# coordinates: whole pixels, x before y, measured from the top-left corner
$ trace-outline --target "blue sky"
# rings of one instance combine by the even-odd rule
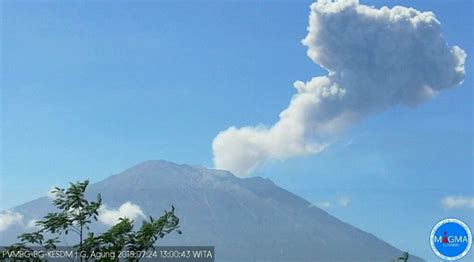
[[[212,167],[212,139],[226,127],[274,123],[294,93],[293,82],[298,79],[305,80],[327,74],[306,56],[306,48],[299,42],[306,36],[310,1],[249,1],[119,2],[4,2],[2,6],[2,131],[0,209],[6,209],[46,194],[51,186],[88,178],[95,182],[137,163],[151,159],[164,159],[180,163],[197,164]],[[254,174],[270,178],[277,184],[315,203],[330,202],[326,210],[337,217],[370,232],[395,245],[430,259],[432,255],[427,243],[431,227],[440,219],[449,216],[458,217],[470,225],[474,224],[473,209],[448,210],[441,205],[441,199],[447,195],[473,197],[473,107],[471,54],[473,54],[473,4],[469,1],[361,1],[375,7],[401,5],[434,12],[441,23],[444,36],[450,45],[458,45],[467,52],[465,84],[444,92],[430,101],[415,108],[395,107],[384,113],[364,119],[345,132],[335,144],[321,154],[268,163]],[[346,208],[336,204],[339,198],[351,199]]]

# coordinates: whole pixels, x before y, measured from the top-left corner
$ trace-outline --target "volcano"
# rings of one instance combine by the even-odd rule
[[[239,178],[227,171],[211,169],[197,166],[182,165],[160,160],[142,162],[121,173],[89,186],[88,197],[93,197],[99,192],[108,208],[117,208],[125,202],[130,202],[140,207],[144,214],[157,217],[172,205],[176,206],[176,213],[180,218],[180,223],[183,234],[171,234],[158,241],[157,245],[178,245],[215,246],[215,261],[333,261],[337,262],[347,261],[376,262],[389,261],[401,255],[402,251],[372,235],[337,219],[321,209],[311,205],[308,201],[276,185],[270,180],[259,177]],[[47,212],[54,211],[49,198],[43,197],[11,209],[23,215],[25,221],[42,218]],[[16,241],[16,235],[29,230],[17,224],[0,233],[0,242],[4,245]],[[410,255],[410,261],[424,261],[419,258]],[[105,230],[108,226],[100,225],[93,230]]]

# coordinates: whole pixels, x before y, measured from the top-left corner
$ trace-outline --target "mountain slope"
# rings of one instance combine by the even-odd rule
[[[116,208],[127,201],[139,205],[145,214],[157,217],[172,205],[176,207],[176,211],[181,220],[182,235],[173,234],[160,241],[159,245],[212,245],[216,247],[216,261],[384,261],[388,261],[400,255],[400,251],[372,235],[351,226],[333,217],[317,207],[311,207],[309,202],[277,186],[269,180],[258,177],[241,179],[234,176],[230,172],[176,164],[164,161],[147,161],[90,186],[89,193],[91,198],[100,192],[106,205],[111,208]],[[53,210],[46,196],[13,209],[28,219],[40,218],[45,212]],[[0,240],[2,244],[12,241],[14,235],[25,228],[13,227],[2,233]],[[105,226],[100,226],[95,230],[104,230]],[[409,261],[423,261],[415,257]]]

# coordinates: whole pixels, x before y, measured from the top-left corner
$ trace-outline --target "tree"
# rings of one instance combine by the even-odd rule
[[[393,262],[407,262],[409,257],[409,253],[408,252],[404,252],[402,256],[398,257],[395,261],[394,259]]]
[[[48,213],[43,219],[36,222],[37,231],[19,235],[20,242],[8,247],[9,251],[22,250],[32,250],[28,245],[35,246],[48,250],[55,250],[61,236],[66,235],[72,232],[78,236],[78,244],[74,246],[80,256],[81,261],[86,260],[91,257],[92,252],[98,252],[110,254],[115,254],[108,259],[101,259],[101,261],[118,261],[118,252],[126,250],[130,254],[139,254],[128,260],[137,261],[141,258],[140,254],[151,249],[158,238],[162,238],[166,235],[174,231],[180,234],[179,225],[179,219],[175,214],[175,209],[173,205],[170,211],[166,211],[160,218],[156,219],[149,217],[149,221],[144,221],[139,229],[134,231],[133,220],[126,218],[121,218],[118,223],[103,233],[96,235],[90,229],[90,224],[94,221],[98,221],[99,211],[102,204],[102,199],[99,193],[95,201],[89,201],[85,198],[85,194],[89,181],[87,180],[82,182],[71,183],[69,188],[64,189],[56,187],[52,192],[55,197],[53,201],[53,205],[58,208],[58,212]],[[45,236],[51,236],[47,240]]]

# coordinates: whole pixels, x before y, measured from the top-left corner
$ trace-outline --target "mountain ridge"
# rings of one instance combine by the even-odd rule
[[[117,208],[126,201],[137,204],[146,215],[159,216],[163,209],[168,209],[172,205],[176,206],[178,215],[181,219],[183,235],[171,235],[157,244],[164,245],[216,245],[216,261],[388,261],[400,255],[401,251],[375,236],[338,219],[323,210],[313,206],[306,200],[293,193],[278,186],[269,179],[259,177],[239,178],[227,171],[174,163],[162,160],[149,160],[133,166],[120,173],[90,185],[88,197],[95,197],[96,193],[101,193],[105,204],[111,208]],[[28,202],[13,209],[29,219],[38,219],[41,213],[54,210],[49,203],[50,199],[45,197]],[[97,226],[94,230],[103,231],[106,226]],[[2,235],[0,242],[12,238]],[[409,261],[424,261],[416,257]],[[9,234],[13,235],[16,230],[10,230]]]

